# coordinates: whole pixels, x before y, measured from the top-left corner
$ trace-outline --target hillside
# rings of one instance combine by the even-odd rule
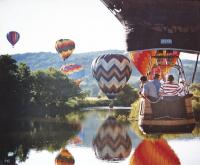
[[[46,69],[50,67],[54,67],[58,69],[64,64],[68,64],[73,63],[82,65],[84,68],[84,80],[81,84],[81,86],[84,90],[88,90],[90,91],[92,96],[96,95],[99,91],[96,80],[92,77],[91,68],[91,64],[94,59],[100,55],[112,53],[117,53],[124,54],[124,51],[120,50],[104,50],[106,51],[101,51],[91,52],[72,54],[67,60],[63,61],[59,56],[57,53],[45,52],[33,53],[29,53],[19,54],[13,55],[13,58],[18,62],[22,62],[27,64],[33,72],[34,71],[44,69]],[[190,82],[192,78],[192,74],[194,69],[195,61],[189,60],[182,60],[187,80]],[[136,69],[133,65],[133,68],[132,75],[128,83],[129,83],[136,87],[138,87],[138,82],[140,75],[140,74]],[[200,82],[200,62],[199,62],[196,75],[195,78],[195,82]]]

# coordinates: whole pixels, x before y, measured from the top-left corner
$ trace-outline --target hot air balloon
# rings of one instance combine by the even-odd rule
[[[75,48],[75,44],[74,41],[73,41],[69,39],[59,39],[61,40],[57,40],[55,45],[55,49],[56,49],[60,56],[63,60],[67,59],[73,52]]]
[[[164,76],[169,73],[169,72],[173,67],[176,63],[180,53],[179,51],[167,50],[148,50],[144,51],[134,51],[129,53],[130,57],[132,62],[138,70],[142,75],[147,75],[149,79],[153,79],[154,75],[157,74]]]
[[[132,145],[131,140],[124,126],[117,122],[117,121],[113,116],[109,116],[100,127],[98,130],[96,135],[93,140],[93,149],[97,158],[102,160],[111,161],[119,161],[123,160],[129,156],[132,148]]]
[[[130,164],[129,165],[169,165],[179,165],[181,164],[179,159],[176,154],[168,144],[166,140],[162,139],[157,139],[159,140],[143,140],[137,147],[130,160]]]
[[[14,48],[14,46],[19,40],[20,36],[20,34],[18,32],[14,31],[9,31],[11,32],[7,33],[7,39]]]
[[[62,148],[57,156],[56,155],[55,161],[55,165],[74,165],[75,161],[73,156],[72,155],[67,149],[63,148]]]
[[[191,103],[192,99],[192,95],[190,94],[188,88],[184,91],[188,94],[184,97],[177,96],[175,100],[171,101],[163,100],[160,98],[153,102],[147,99],[141,98],[140,97],[139,119],[138,123],[141,130],[146,133],[191,133],[195,126],[195,122],[194,115],[192,111],[192,105]],[[179,57],[179,51],[167,50],[160,50],[154,51],[149,50],[145,51],[131,52],[130,55],[131,60],[141,74],[147,75],[149,79],[152,79],[155,74],[165,75],[169,73],[172,68],[177,69],[179,77],[185,79],[184,71]]]
[[[102,55],[97,58],[93,60],[92,65],[92,70],[93,76],[97,81],[100,88],[107,96],[110,99],[112,99],[116,97],[117,95],[123,88],[126,84],[130,77],[132,70],[130,61],[126,56],[119,54],[105,54],[107,55]]]
[[[60,71],[64,74],[69,78],[74,80],[75,84],[76,82],[78,86],[83,80],[83,78],[85,74],[84,75],[84,70],[83,66],[76,64],[65,64],[67,65],[62,65],[60,69]]]
[[[185,2],[177,0],[171,1],[167,1],[160,3],[156,0],[148,1],[150,0],[143,0],[142,2],[135,0],[101,0],[104,4],[120,22],[125,27],[126,37],[126,42],[127,50],[135,61],[141,63],[136,65],[141,74],[148,75],[148,79],[152,79],[153,74],[163,72],[163,75],[168,73],[172,66],[178,70],[178,79],[182,79],[186,80],[184,69],[181,61],[178,57],[179,52],[186,52],[191,53],[190,55],[197,53],[197,58],[192,79],[193,83],[197,67],[200,50],[200,14],[199,10],[200,6],[200,2],[189,1]],[[146,133],[153,133],[157,132],[162,133],[171,132],[175,133],[180,132],[186,133],[192,131],[195,125],[194,118],[192,111],[192,96],[189,92],[188,86],[185,86],[187,90],[187,97],[183,98],[177,98],[178,101],[170,102],[161,101],[162,105],[159,105],[160,112],[155,112],[160,115],[154,117],[155,111],[151,107],[151,103],[142,98],[140,104],[140,111],[139,124]],[[171,112],[174,112],[173,116],[160,116],[161,112],[169,111],[167,105],[169,104],[173,104],[174,109],[170,109]],[[155,59],[149,60],[152,55],[138,55],[144,52],[147,54],[149,50],[151,54],[155,52]],[[176,53],[177,58],[168,58],[168,54],[174,54],[174,51],[178,51]],[[181,116],[180,121],[176,118]],[[136,60],[138,56],[140,60]],[[159,117],[163,117],[158,120]]]

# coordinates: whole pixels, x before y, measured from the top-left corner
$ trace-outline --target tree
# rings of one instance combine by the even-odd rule
[[[0,58],[0,101],[1,117],[5,116],[4,117],[9,115],[10,117],[14,115],[15,106],[17,109],[18,105],[18,99],[19,101],[17,90],[18,92],[18,84],[19,86],[18,77],[18,73],[17,71],[18,67],[15,60],[13,59],[8,55],[1,55]]]
[[[122,91],[119,93],[116,99],[115,104],[117,104],[123,106],[129,106],[135,101],[139,98],[138,93],[138,91],[134,88],[130,86],[132,85],[126,84]]]
[[[19,88],[18,97],[20,97],[20,100],[22,107],[27,107],[29,104],[31,97],[32,80],[30,68],[23,63],[20,63],[18,66],[18,74]]]
[[[76,97],[80,95],[81,91],[79,87],[71,80],[66,77],[66,76],[55,69],[53,68],[49,68],[48,70],[44,71],[37,71],[32,74],[33,78],[33,99],[35,104],[39,107],[48,111],[49,112],[44,112],[42,113],[46,113],[51,116],[55,116],[58,112],[55,111],[59,110],[59,114],[67,113],[63,110],[66,109],[66,104],[65,104],[69,98]]]
[[[9,118],[16,117],[16,115],[20,115],[20,113],[25,109],[23,109],[30,101],[30,93],[31,89],[30,80],[31,78],[30,73],[30,69],[24,64],[17,65],[17,62],[8,55],[1,55],[0,58],[0,102],[1,116],[3,117],[9,116]]]
[[[192,102],[193,110],[195,117],[196,121],[200,122],[200,83],[194,83],[190,88],[190,89],[193,94],[193,98]]]

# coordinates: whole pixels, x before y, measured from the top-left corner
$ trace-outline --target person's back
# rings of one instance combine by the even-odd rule
[[[168,77],[168,81],[163,83],[161,86],[160,90],[160,94],[164,97],[167,98],[173,96],[178,96],[178,95],[182,90],[182,89],[178,84],[174,82],[174,78],[173,75],[169,75]]]
[[[152,100],[156,100],[158,97],[157,91],[155,86],[153,82],[154,81],[147,81],[144,85],[144,87],[142,93],[143,94],[147,97],[151,99]]]
[[[152,81],[155,86],[157,91],[157,95],[159,95],[159,91],[161,86],[161,83],[159,79],[160,75],[158,74],[156,74],[155,73],[154,78]]]

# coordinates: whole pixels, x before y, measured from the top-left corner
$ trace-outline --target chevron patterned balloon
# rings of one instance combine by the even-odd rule
[[[107,96],[110,100],[111,99],[115,98],[117,94],[121,91],[126,84],[130,77],[132,70],[131,64],[129,59],[125,56],[120,54],[108,54],[100,56],[92,61],[92,70],[93,76],[97,81],[100,88]]]
[[[132,145],[131,140],[125,128],[119,123],[117,121],[114,117],[110,116],[110,118],[109,116],[98,130],[97,135],[94,137],[93,142],[93,147],[95,154],[98,159],[110,161],[119,161],[123,160],[129,156],[132,148]]]

